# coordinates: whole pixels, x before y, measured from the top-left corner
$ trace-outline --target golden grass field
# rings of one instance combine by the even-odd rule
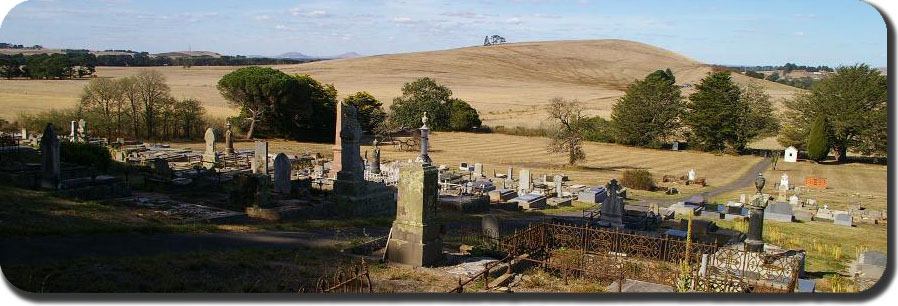
[[[273,66],[288,73],[308,74],[325,83],[333,83],[343,97],[359,91],[369,91],[387,105],[399,94],[403,84],[420,77],[431,77],[451,88],[455,96],[469,101],[481,114],[484,124],[492,126],[538,126],[544,119],[543,105],[556,96],[581,100],[590,115],[608,116],[614,101],[621,96],[627,84],[658,69],[672,68],[680,84],[695,84],[711,70],[710,66],[670,51],[637,42],[618,40],[589,40],[518,43],[485,47],[480,46],[438,51],[384,55],[290,65]],[[215,86],[220,77],[240,67],[195,67],[188,69],[180,67],[98,67],[97,76],[116,78],[135,74],[138,70],[155,69],[164,74],[176,98],[195,98],[201,100],[212,116],[229,116],[236,113],[219,94]],[[75,106],[86,80],[0,80],[0,117],[12,119],[20,113]],[[737,83],[757,82],[765,88],[777,104],[801,90],[792,87],[733,74]]]

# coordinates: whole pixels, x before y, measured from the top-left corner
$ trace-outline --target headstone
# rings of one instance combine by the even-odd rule
[[[526,194],[532,192],[532,178],[529,170],[524,169],[520,171],[520,176],[518,184],[519,194]]]
[[[797,162],[798,152],[798,151],[795,147],[791,146],[784,150],[784,156],[783,158],[785,162],[793,163]]]
[[[764,220],[770,220],[784,222],[792,222],[794,216],[792,207],[789,203],[779,202],[773,202],[768,205],[764,211]]]
[[[335,140],[333,148],[332,146],[333,156],[333,162],[331,166],[330,175],[335,178],[338,172],[341,171],[342,152],[343,145],[342,144],[343,132],[342,134],[343,125],[342,121],[344,116],[343,111],[343,103],[337,103],[336,113],[335,136]]]
[[[690,181],[695,181],[696,177],[696,173],[694,169],[690,169],[687,174],[687,180]]]
[[[171,169],[167,160],[160,158],[158,158],[153,160],[152,164],[152,170],[157,174],[168,177],[172,174]]]
[[[206,131],[204,136],[205,144],[205,148],[204,153],[202,158],[203,164],[206,168],[211,168],[215,166],[218,161],[217,154],[215,150],[215,144],[216,134],[214,129],[210,127]]]
[[[510,189],[502,189],[498,189],[487,192],[490,198],[490,201],[495,203],[507,201],[517,197],[518,195],[514,190]]]
[[[70,131],[69,140],[73,142],[76,142],[78,138],[78,122],[74,120],[70,122]]]
[[[564,195],[563,192],[563,186],[562,177],[559,175],[554,175],[553,180],[555,187],[556,196],[560,197]]]
[[[603,186],[599,186],[597,187],[592,187],[580,192],[578,195],[578,201],[591,204],[596,204],[604,202],[607,196],[607,189]]]
[[[436,218],[436,212],[438,192],[438,169],[428,163],[412,163],[401,166],[398,188],[398,200],[395,220],[391,229],[384,257],[390,262],[404,264],[418,267],[425,266],[432,266],[442,261],[442,240],[440,236],[440,226]]]
[[[87,123],[84,119],[79,119],[78,124],[78,137],[77,141],[79,142],[88,143],[89,141],[88,131],[87,128],[88,128]]]
[[[781,176],[781,180],[779,186],[779,190],[784,191],[790,190],[789,189],[789,176],[785,173]]]
[[[512,202],[516,202],[521,209],[526,210],[542,209],[546,208],[547,203],[547,199],[545,196],[537,194],[522,194],[517,197],[509,201]]]
[[[252,174],[268,174],[268,142],[264,141],[254,141],[254,154],[251,163]]]
[[[618,192],[622,188],[614,178],[606,186],[607,196],[601,208],[601,214],[599,220],[599,225],[617,228],[623,228],[623,224],[624,204],[623,199],[620,198]]]
[[[225,144],[226,142],[225,154],[234,154],[235,151],[233,145],[233,137],[232,126],[229,121],[226,126],[227,129],[225,133]]]
[[[373,161],[370,163],[369,168],[369,173],[375,174],[379,174],[381,173],[381,169],[380,165],[381,161],[380,153],[379,142],[376,138],[373,142],[374,149],[373,150]]]
[[[60,145],[58,137],[53,127],[52,123],[48,123],[45,129],[40,143],[41,159],[41,186],[44,188],[56,190],[59,184],[60,178],[61,163],[60,162]]]
[[[513,180],[513,167],[508,167],[506,177],[506,179],[510,179]]]
[[[333,186],[333,197],[339,214],[346,216],[365,215],[391,213],[395,202],[395,193],[384,185],[379,183],[365,181],[364,174],[364,165],[360,153],[360,143],[362,132],[355,106],[350,105],[342,105],[341,134],[340,165]],[[434,175],[439,175],[439,170],[433,166]]]
[[[491,214],[487,214],[482,217],[481,227],[482,229],[482,236],[492,239],[498,239],[500,227],[498,219],[493,215]]]
[[[483,164],[481,163],[475,163],[474,166],[473,176],[476,178],[478,178],[483,177]]]
[[[24,140],[28,139],[28,136],[27,131],[25,127],[23,127],[21,131],[21,139]]]
[[[814,217],[815,219],[832,220],[834,219],[834,213],[826,207],[821,207],[823,208],[818,208],[816,212]]]
[[[678,151],[679,149],[679,142],[675,142],[677,141],[673,142],[672,146],[672,150],[674,151]]]
[[[841,212],[839,213],[834,213],[834,216],[833,223],[837,225],[847,226],[849,227],[853,226],[853,219],[850,213],[845,212]]]
[[[274,160],[274,182],[275,192],[283,194],[290,194],[292,186],[291,180],[292,164],[289,157],[283,153],[279,153]]]
[[[746,194],[740,194],[739,203],[747,203],[747,198]]]
[[[795,207],[800,206],[800,200],[798,196],[794,195],[790,197],[789,198],[789,204]]]

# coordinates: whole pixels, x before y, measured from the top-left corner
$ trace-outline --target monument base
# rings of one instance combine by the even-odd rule
[[[443,259],[442,252],[442,240],[440,237],[440,227],[435,225],[413,224],[397,221],[393,225],[390,238],[387,245],[386,252],[386,259],[391,262],[421,267],[438,265]]]
[[[205,154],[202,157],[203,166],[207,169],[209,169],[213,168],[217,164],[219,160],[217,155],[211,154],[213,155]]]
[[[348,217],[357,216],[384,215],[390,215],[395,214],[396,206],[396,193],[392,188],[380,183],[364,181],[360,182],[344,181],[338,180],[334,182],[334,195],[333,200],[336,210],[339,215]]]

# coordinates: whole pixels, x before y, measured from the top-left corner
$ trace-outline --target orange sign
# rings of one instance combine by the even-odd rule
[[[827,187],[827,180],[824,178],[810,177],[806,177],[805,182],[806,187],[817,189],[826,189]]]

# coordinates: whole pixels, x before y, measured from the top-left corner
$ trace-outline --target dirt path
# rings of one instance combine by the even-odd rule
[[[27,263],[45,263],[85,257],[122,256],[143,256],[167,253],[182,253],[194,251],[210,251],[246,248],[290,248],[299,246],[320,247],[330,247],[357,237],[364,237],[363,229],[320,230],[313,230],[306,232],[278,232],[272,231],[244,233],[227,232],[203,234],[160,234],[144,235],[132,234],[29,238],[23,239],[8,239],[0,241],[0,265]],[[364,232],[373,237],[382,236],[388,234],[389,228],[365,228]]]

